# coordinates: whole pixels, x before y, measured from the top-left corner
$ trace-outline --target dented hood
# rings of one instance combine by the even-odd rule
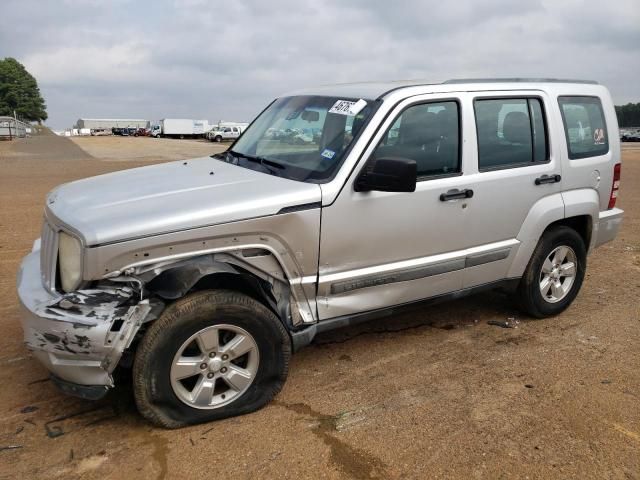
[[[319,185],[290,180],[226,163],[209,157],[161,164],[106,174],[61,185],[50,193],[47,199],[48,214],[52,214],[55,219],[82,235],[87,246],[91,246],[147,236],[277,214],[281,209],[321,201],[321,190]]]

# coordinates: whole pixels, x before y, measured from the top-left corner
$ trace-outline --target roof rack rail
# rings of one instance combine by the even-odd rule
[[[598,85],[598,81],[586,80],[560,79],[554,78],[470,78],[468,79],[450,79],[443,82],[443,84],[481,83],[558,83],[567,83],[590,84]]]

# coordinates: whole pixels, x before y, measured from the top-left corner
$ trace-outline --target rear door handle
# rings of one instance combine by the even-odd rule
[[[474,194],[473,190],[469,189],[457,190],[459,189],[453,189],[441,194],[440,197],[440,201],[447,201],[459,199],[465,199],[472,198]]]
[[[542,176],[535,179],[535,185],[539,185],[546,184],[556,183],[561,181],[561,175],[557,174],[553,175],[542,175]]]

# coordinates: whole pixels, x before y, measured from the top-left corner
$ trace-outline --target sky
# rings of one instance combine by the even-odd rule
[[[272,99],[294,89],[332,83],[419,78],[436,83],[450,78],[503,77],[552,77],[596,80],[610,88],[615,103],[640,102],[640,0],[405,0],[173,0],[40,0],[3,0],[0,9],[0,57],[17,57],[37,79],[48,108],[48,125],[54,129],[70,128],[78,118],[186,118],[250,122]]]

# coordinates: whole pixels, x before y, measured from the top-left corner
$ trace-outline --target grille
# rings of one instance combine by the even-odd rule
[[[43,285],[50,291],[54,291],[56,284],[57,257],[58,251],[58,232],[45,219],[43,226],[41,236],[41,245],[40,268]]]

